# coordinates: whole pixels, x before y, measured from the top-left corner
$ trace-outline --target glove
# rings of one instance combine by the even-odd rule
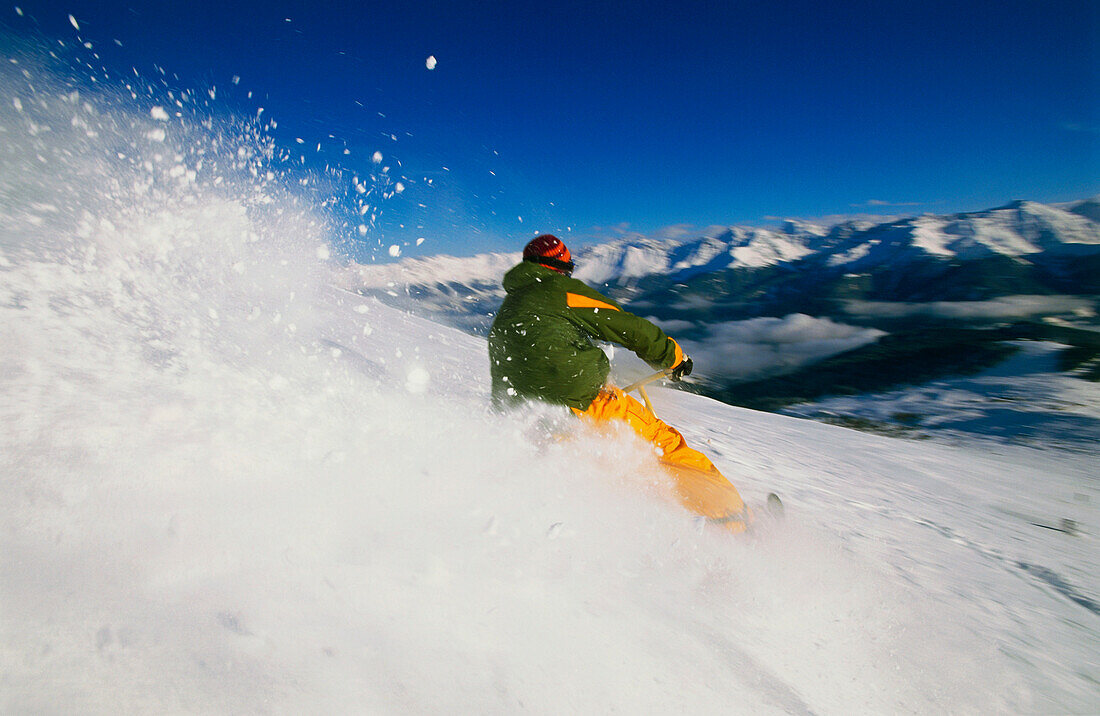
[[[675,366],[673,368],[670,374],[670,379],[676,382],[680,381],[686,376],[691,374],[693,367],[693,363],[691,358],[685,355],[682,360]]]

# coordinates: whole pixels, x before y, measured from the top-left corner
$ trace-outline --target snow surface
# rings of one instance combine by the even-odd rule
[[[1100,711],[1099,514],[1095,455],[1006,445],[973,447],[888,439],[789,417],[736,409],[698,396],[654,388],[657,412],[710,454],[753,505],[777,489],[788,503],[788,519],[741,538],[702,526],[672,500],[651,455],[628,435],[593,436],[551,409],[501,416],[488,411],[485,342],[339,289],[341,270],[321,260],[318,249],[336,238],[311,196],[286,192],[267,140],[230,122],[150,117],[165,98],[79,94],[21,58],[0,70],[3,94],[22,97],[24,109],[0,107],[0,409],[0,711],[7,713],[539,713],[633,711],[649,713],[1084,713]]]

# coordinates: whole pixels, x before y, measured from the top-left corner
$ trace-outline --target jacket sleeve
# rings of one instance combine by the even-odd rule
[[[632,351],[655,369],[666,369],[674,367],[683,360],[683,352],[678,343],[666,335],[658,326],[643,318],[625,311],[614,301],[576,281],[576,286],[566,293],[566,309],[569,319],[594,338],[619,344]]]

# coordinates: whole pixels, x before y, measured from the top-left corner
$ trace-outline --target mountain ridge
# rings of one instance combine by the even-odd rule
[[[1021,200],[988,210],[944,215],[926,214],[876,223],[856,219],[828,227],[792,219],[775,228],[740,226],[714,227],[690,238],[631,237],[575,249],[576,277],[589,283],[610,288],[633,285],[653,277],[677,283],[724,270],[798,266],[855,273],[891,268],[897,270],[919,260],[969,261],[1000,256],[1024,259],[1092,256],[1100,254],[1100,200],[1096,197],[1061,206]],[[438,285],[464,285],[476,288],[499,282],[505,270],[520,260],[520,252],[497,252],[465,257],[433,256],[380,265],[355,265],[348,267],[349,288],[382,289],[393,285],[429,288]]]

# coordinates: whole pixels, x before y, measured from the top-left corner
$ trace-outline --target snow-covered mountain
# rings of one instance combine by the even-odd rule
[[[1036,255],[1055,256],[1095,255],[1100,253],[1100,224],[1069,209],[1022,201],[1001,208],[968,214],[945,216],[927,215],[881,225],[851,235],[824,248],[817,258],[827,265],[861,271],[889,265],[902,270],[906,263],[928,258],[966,261],[994,256],[1027,257]]]
[[[1061,336],[1046,336],[1096,353],[1088,330],[1100,329],[1100,225],[1094,219],[1096,199],[1056,206],[1024,201],[985,211],[947,216],[926,215],[883,222],[851,221],[828,228],[793,220],[778,228],[713,227],[694,237],[625,239],[576,249],[577,277],[622,299],[634,312],[651,317],[690,348],[709,395],[736,402],[744,393],[725,390],[732,385],[793,371],[899,332],[892,340],[905,343],[906,332],[964,328],[985,329],[1004,323],[1047,321],[1065,327]],[[500,278],[520,257],[519,252],[462,258],[431,257],[382,266],[349,266],[341,278],[341,285],[476,333],[484,333],[503,297]],[[975,368],[973,343],[1016,337],[1034,337],[1035,329],[1021,329],[1016,336],[966,335],[962,341],[908,356],[891,373],[903,381],[907,366],[943,365],[944,376],[959,367]],[[913,343],[930,343],[925,335],[915,335]],[[888,379],[881,364],[870,369]],[[941,360],[949,352],[961,358]],[[1087,355],[1072,365],[1089,362]],[[984,351],[994,361],[996,351]]]
[[[997,256],[1021,259],[1100,256],[1100,223],[1095,218],[1097,199],[1061,206],[1022,201],[986,211],[945,216],[927,215],[875,224],[863,220],[841,223],[830,228],[793,220],[776,229],[749,227],[713,227],[692,238],[631,238],[575,249],[576,277],[598,285],[622,285],[648,278],[680,283],[700,275],[720,271],[781,266],[841,269],[849,273],[882,269],[905,272],[912,262],[927,260],[964,262]],[[412,286],[425,293],[457,286],[478,287],[498,285],[503,272],[520,258],[518,252],[459,258],[444,256],[405,260],[397,264],[352,267],[348,286],[373,289]]]

